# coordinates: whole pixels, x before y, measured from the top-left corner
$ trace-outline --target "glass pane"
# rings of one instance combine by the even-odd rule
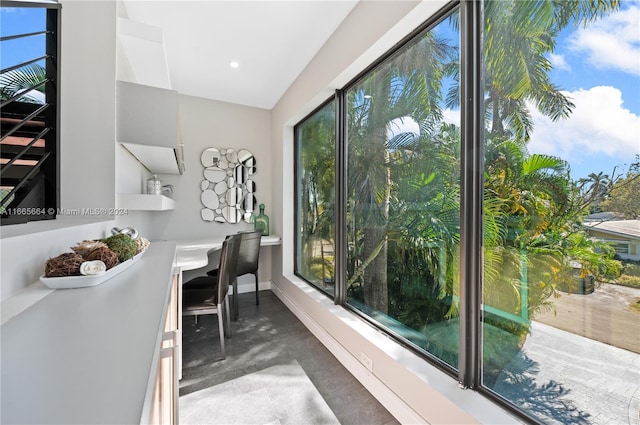
[[[482,384],[541,422],[559,424],[576,423],[603,424],[624,423],[638,415],[638,384],[640,380],[640,282],[638,241],[640,120],[638,35],[640,16],[637,2],[558,2],[498,0],[485,2],[485,82],[484,253],[482,345],[483,349]]]
[[[458,363],[459,317],[458,313],[460,205],[460,144],[458,90],[459,38],[456,14],[416,38],[391,58],[380,65],[347,92],[347,198],[347,302],[390,331],[455,367]]]
[[[297,177],[296,182],[297,205],[296,250],[296,273],[323,291],[331,295],[335,295],[335,275],[334,271],[335,261],[335,154],[336,136],[335,107],[334,102],[330,102],[306,120],[298,125],[295,132]]]
[[[46,31],[46,8],[15,8],[2,6],[0,10],[0,36],[4,37]],[[44,56],[46,52],[45,47],[45,34],[4,40],[0,45],[0,68],[5,69]],[[3,100],[8,99],[27,88],[35,85],[45,79],[45,61],[41,60],[5,73],[0,78],[0,93]],[[43,104],[45,100],[44,92],[46,87],[42,85],[33,90],[26,93],[17,100],[24,102]]]

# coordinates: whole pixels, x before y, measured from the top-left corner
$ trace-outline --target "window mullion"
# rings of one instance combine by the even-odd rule
[[[483,89],[482,66],[482,2],[466,0],[461,3],[460,20],[461,42],[461,95],[461,222],[460,252],[461,258],[460,318],[459,381],[465,387],[475,388],[479,386],[481,361],[481,341],[480,328],[481,324],[482,234],[483,162]]]
[[[347,201],[346,172],[347,151],[346,140],[346,99],[344,90],[336,90],[335,94],[336,132],[336,156],[335,201],[336,247],[347,247],[346,233],[347,231],[346,224]],[[334,301],[337,306],[346,302],[346,279],[347,274],[346,267],[346,249],[336,249],[335,256],[335,296]]]

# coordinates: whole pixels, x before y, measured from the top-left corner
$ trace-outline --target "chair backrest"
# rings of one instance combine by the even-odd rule
[[[237,277],[248,273],[253,273],[255,274],[258,269],[259,256],[262,233],[262,229],[254,231],[240,232],[241,239],[240,248],[238,256]]]
[[[229,285],[235,281],[237,273],[238,256],[241,243],[241,239],[240,235],[230,235],[223,242],[220,257],[218,272],[218,302],[222,302],[228,291]]]

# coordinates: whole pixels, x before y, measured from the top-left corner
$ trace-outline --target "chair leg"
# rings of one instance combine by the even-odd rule
[[[225,308],[226,314],[227,332],[228,338],[232,337],[231,327],[230,316],[231,313],[229,307],[229,301],[228,294],[225,298]],[[224,318],[224,313],[223,316]]]
[[[256,305],[259,305],[259,287],[258,276],[257,271],[254,275],[255,279],[255,289]]]
[[[218,304],[217,306],[218,312],[218,321],[220,338],[221,352],[222,357],[223,361],[226,357],[225,348],[225,343],[224,338],[225,340],[224,325],[224,317],[222,308],[222,304]]]
[[[239,311],[238,294],[238,289],[237,278],[233,283],[233,320],[236,321],[238,320]]]

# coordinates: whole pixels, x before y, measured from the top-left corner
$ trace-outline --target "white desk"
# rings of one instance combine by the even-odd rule
[[[176,266],[183,271],[201,268],[207,266],[209,262],[208,254],[221,249],[225,237],[217,237],[213,238],[205,238],[178,240],[176,241]],[[281,244],[281,236],[271,235],[261,237],[261,246],[273,246]]]
[[[182,274],[183,271],[196,269],[206,267],[209,263],[208,255],[213,252],[221,249],[225,236],[220,237],[199,238],[179,240],[175,241],[176,245],[176,252],[175,263],[179,279],[179,284],[183,283]],[[182,299],[182,287],[180,286],[178,290],[178,354],[179,358],[178,363],[178,371],[179,379],[182,379],[182,315],[181,311]],[[261,237],[261,246],[273,246],[282,244],[280,236],[272,235]],[[237,287],[237,283],[234,287],[233,307],[237,313],[238,309]]]

